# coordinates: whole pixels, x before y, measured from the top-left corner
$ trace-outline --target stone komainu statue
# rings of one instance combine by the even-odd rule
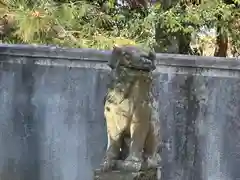
[[[148,53],[135,47],[129,46],[125,46],[121,47],[114,47],[109,65],[112,69],[111,74],[111,82],[110,82],[104,104],[104,113],[106,121],[108,138],[108,145],[102,166],[102,171],[112,170],[122,168],[126,170],[139,171],[145,168],[149,167],[148,159],[152,156],[155,151],[156,145],[154,131],[151,121],[151,105],[150,94],[152,82],[152,72],[155,68],[155,54],[151,52]]]

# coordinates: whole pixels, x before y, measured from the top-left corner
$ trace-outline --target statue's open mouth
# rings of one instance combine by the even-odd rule
[[[149,59],[145,57],[140,57],[141,59],[140,61],[136,63],[134,62],[130,63],[127,65],[123,64],[119,64],[120,67],[122,67],[136,71],[141,71],[149,73],[150,72],[156,69],[156,68],[152,61]]]
[[[149,66],[146,66],[146,68],[141,66],[142,67],[130,66],[119,65],[120,67],[124,67],[131,70],[138,71],[142,71],[148,73],[152,71],[153,69],[154,68],[149,68]]]
[[[140,71],[149,72],[151,72],[151,69],[147,68],[142,68],[144,67],[140,68],[134,67],[129,67],[129,69]]]

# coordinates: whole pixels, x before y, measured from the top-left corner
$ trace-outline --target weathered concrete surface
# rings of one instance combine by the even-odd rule
[[[106,91],[106,87],[108,70],[105,64],[110,52],[74,49],[63,49],[51,47],[14,46],[0,45],[0,52],[0,180],[90,180],[94,179],[93,170],[98,168],[106,147],[107,142],[105,124],[103,116],[103,98]],[[159,139],[163,139],[162,162],[162,180],[240,180],[240,135],[239,131],[240,125],[240,62],[236,60],[230,60],[217,58],[186,56],[180,56],[165,54],[159,54],[153,89],[155,102],[154,119],[157,125],[161,125]]]
[[[133,172],[119,171],[105,172],[95,171],[95,173],[94,180],[159,180],[158,177],[157,169],[153,169],[153,170],[142,171],[138,172]]]

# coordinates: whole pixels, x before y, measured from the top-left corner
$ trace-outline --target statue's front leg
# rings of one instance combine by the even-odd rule
[[[139,105],[141,106],[137,106],[134,112],[131,120],[130,129],[130,134],[131,140],[129,150],[129,154],[127,158],[126,157],[126,162],[128,166],[132,166],[131,168],[137,171],[141,170],[146,165],[144,161],[143,155],[143,151],[145,146],[145,144],[149,129],[150,111],[144,104]]]
[[[104,171],[109,171],[114,169],[116,161],[118,158],[120,151],[120,140],[119,138],[121,137],[118,137],[114,139],[108,134],[108,145],[104,159],[102,164],[101,165],[101,171],[106,172]]]
[[[141,162],[143,161],[143,151],[145,143],[145,142],[147,135],[147,126],[149,125],[145,124],[146,125],[139,123],[141,122],[132,122],[131,125],[131,140],[129,150],[129,154],[127,158],[126,157],[126,161]]]
[[[116,105],[106,102],[105,106],[105,110],[104,112],[106,121],[108,137],[108,145],[106,153],[102,166],[101,170],[104,171],[109,171],[114,169],[116,161],[119,160],[120,156],[120,150],[122,145],[122,141],[124,130],[126,129],[127,123],[127,118],[122,116],[122,114],[118,112],[117,112],[116,108],[117,109]]]

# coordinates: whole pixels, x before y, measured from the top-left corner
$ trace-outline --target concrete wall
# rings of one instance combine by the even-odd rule
[[[98,167],[105,150],[107,141],[103,111],[103,98],[106,91],[108,69],[106,62],[110,56],[110,51],[97,51],[89,49],[62,49],[53,47],[14,45],[0,45],[0,176],[0,180],[91,180],[93,174],[91,170]],[[161,128],[159,135],[163,139],[164,147],[162,153],[163,165],[162,180],[240,180],[240,62],[235,59],[229,59],[173,55],[167,54],[157,54],[158,64],[155,73],[153,92],[156,106],[154,116]]]

